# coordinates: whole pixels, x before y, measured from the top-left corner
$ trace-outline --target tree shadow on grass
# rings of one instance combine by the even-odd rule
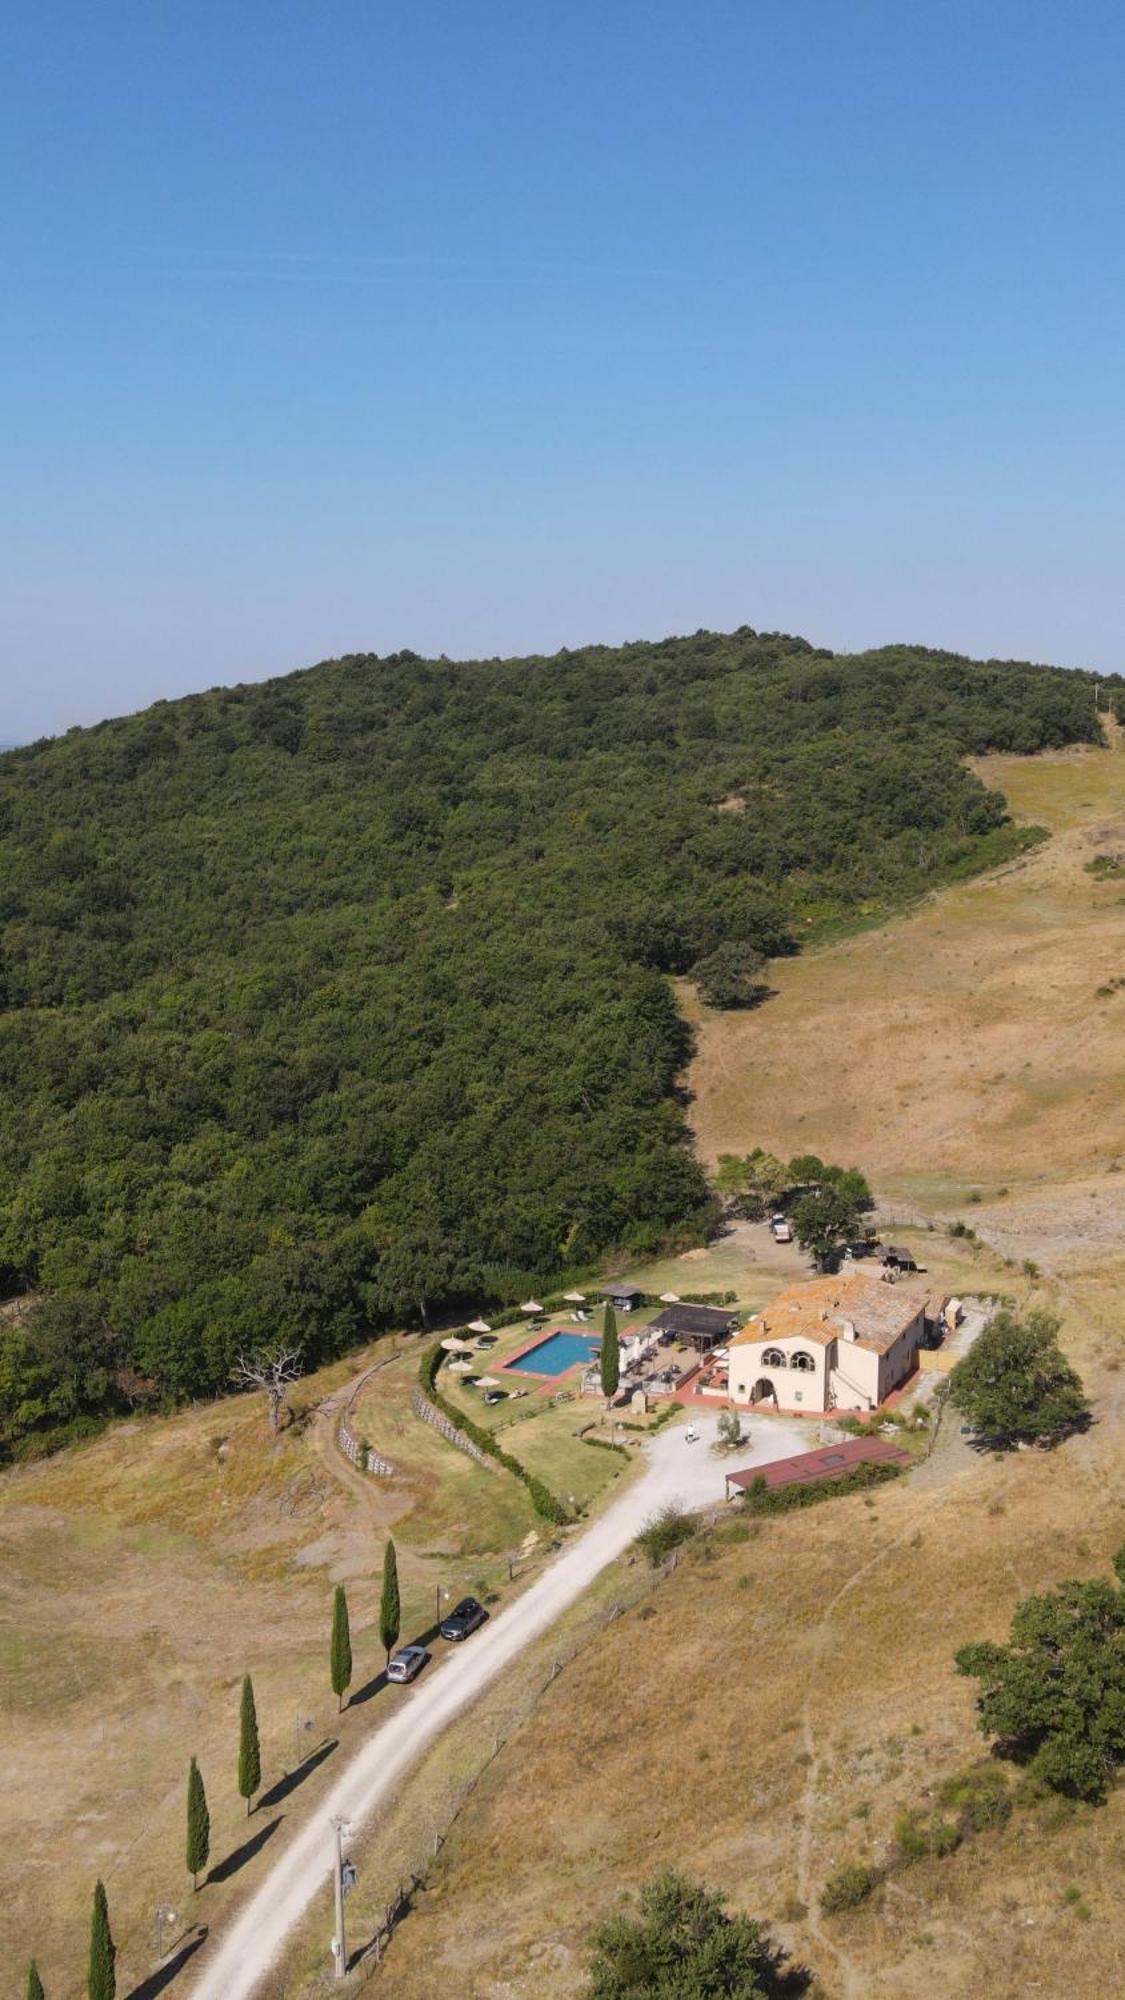
[[[349,1710],[367,1702],[389,1684],[385,1669],[375,1675],[372,1679],[350,1696],[347,1706]]]
[[[127,1994],[124,2000],[157,2000],[157,1996],[163,1993],[206,1940],[209,1926],[200,1925],[192,1937],[177,1950],[175,1955]]]
[[[225,1881],[235,1874],[258,1853],[276,1831],[285,1816],[280,1814],[275,1818],[260,1828],[244,1843],[210,1870],[206,1881],[216,1883]]]
[[[254,1811],[267,1810],[283,1801],[317,1769],[337,1747],[338,1739],[329,1739],[310,1754],[303,1762],[277,1782],[259,1798]]]

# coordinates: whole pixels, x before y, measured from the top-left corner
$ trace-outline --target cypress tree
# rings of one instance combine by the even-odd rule
[[[243,1678],[241,1698],[238,1773],[238,1791],[246,1801],[248,1817],[251,1811],[251,1801],[261,1782],[261,1765],[259,1736],[252,1680],[248,1675]]]
[[[198,1875],[207,1865],[210,1848],[210,1821],[203,1780],[194,1756],[190,1759],[187,1794],[186,1847],[186,1865],[193,1878],[193,1888],[198,1889]]]
[[[338,1713],[343,1707],[343,1698],[352,1678],[352,1658],[349,1621],[346,1595],[343,1585],[338,1585],[335,1592],[330,1649],[331,1686],[338,1699]]]
[[[99,1879],[96,1884],[93,1901],[87,1979],[88,2000],[115,2000],[116,1990],[115,1964],[116,1950],[110,1927],[107,1898],[103,1882]]]
[[[45,2000],[44,1990],[35,1959],[29,1962],[28,1972],[26,2000]]]
[[[620,1354],[615,1311],[608,1301],[605,1307],[600,1363],[600,1378],[602,1391],[608,1402],[616,1395],[620,1377]]]
[[[388,1660],[399,1638],[401,1613],[396,1551],[393,1540],[388,1540],[385,1551],[379,1625],[381,1642],[385,1649]]]

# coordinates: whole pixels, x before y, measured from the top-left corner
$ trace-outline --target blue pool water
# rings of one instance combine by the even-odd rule
[[[600,1338],[581,1334],[560,1331],[551,1333],[535,1346],[517,1359],[507,1364],[509,1369],[515,1371],[523,1370],[542,1375],[557,1376],[578,1363],[587,1364],[600,1346]]]

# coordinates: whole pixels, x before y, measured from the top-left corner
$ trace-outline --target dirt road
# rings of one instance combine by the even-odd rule
[[[367,1740],[227,1931],[208,1952],[193,1990],[193,2000],[247,2000],[277,1955],[287,1934],[329,1879],[332,1817],[345,1816],[353,1831],[391,1795],[428,1744],[527,1645],[557,1620],[603,1568],[625,1549],[654,1510],[675,1498],[693,1510],[722,1500],[727,1466],[763,1465],[809,1445],[807,1429],[774,1419],[750,1419],[748,1448],[726,1461],[712,1454],[717,1420],[696,1418],[697,1442],[689,1443],[681,1426],[652,1440],[646,1473],[545,1571],[531,1588],[464,1645],[427,1672],[409,1701]],[[325,1897],[326,1962],[330,1917]]]

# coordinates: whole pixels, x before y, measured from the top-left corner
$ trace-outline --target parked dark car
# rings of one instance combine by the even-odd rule
[[[454,1609],[442,1622],[439,1629],[442,1637],[449,1641],[457,1642],[465,1639],[488,1619],[488,1613],[475,1598],[467,1597],[459,1602]]]
[[[388,1681],[399,1683],[409,1683],[415,1678],[431,1656],[425,1647],[415,1644],[408,1644],[395,1652],[388,1663],[386,1671]]]

